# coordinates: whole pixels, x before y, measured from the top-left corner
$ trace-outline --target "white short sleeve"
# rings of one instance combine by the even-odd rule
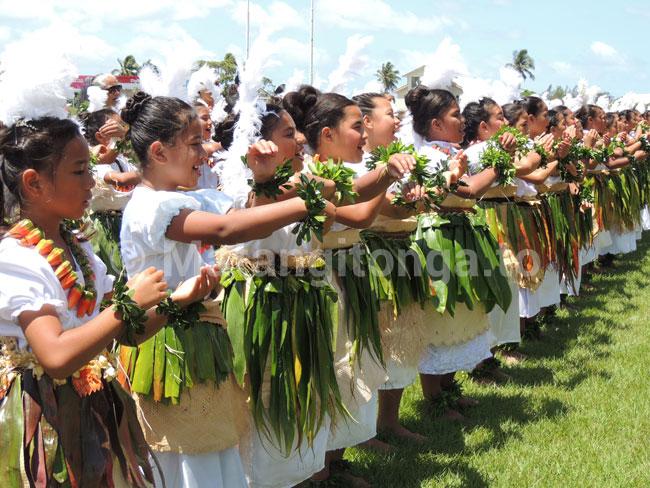
[[[134,190],[131,200],[124,210],[123,221],[120,238],[129,239],[139,235],[145,244],[154,249],[162,249],[166,231],[174,217],[178,216],[183,209],[196,210],[201,210],[201,203],[187,194],[180,192],[156,191],[140,185]]]
[[[228,212],[233,206],[233,199],[222,192],[215,189],[202,189],[188,192],[186,194],[197,200],[201,206],[201,210],[222,215]]]
[[[17,324],[19,316],[26,311],[39,311],[46,305],[52,305],[60,316],[67,312],[67,298],[50,265],[32,249],[21,246],[16,240],[9,238],[4,238],[0,244],[0,283],[4,284],[0,288],[0,335],[21,336],[22,332]],[[9,323],[15,324],[13,328]]]

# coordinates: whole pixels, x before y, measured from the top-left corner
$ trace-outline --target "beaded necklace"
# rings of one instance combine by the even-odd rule
[[[54,246],[54,241],[45,238],[43,231],[35,226],[29,219],[23,219],[8,230],[7,235],[18,240],[22,246],[34,248],[47,260],[64,290],[68,291],[68,309],[77,309],[76,316],[80,318],[93,313],[97,300],[97,292],[95,286],[95,275],[87,255],[81,247],[77,238],[66,225],[61,224],[61,234],[75,261],[81,269],[85,285],[78,284],[78,276],[69,260],[64,260],[65,254],[63,249]]]

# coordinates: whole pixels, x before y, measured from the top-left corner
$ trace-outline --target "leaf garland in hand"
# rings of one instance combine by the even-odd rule
[[[496,135],[487,142],[486,148],[480,156],[481,169],[494,168],[497,172],[498,176],[497,180],[500,185],[512,185],[516,172],[513,162],[512,155],[503,149]]]
[[[182,309],[179,305],[178,305],[169,297],[159,303],[156,309],[156,313],[159,315],[165,315],[168,319],[167,324],[175,327],[179,327],[183,329],[187,329],[193,325],[199,322],[201,312],[206,310],[201,302],[195,302]]]
[[[577,138],[572,138],[571,145],[569,151],[566,157],[559,159],[559,172],[561,177],[564,182],[577,182],[583,180],[585,166],[583,162],[584,159],[589,159],[593,157],[592,151],[583,145],[581,143]],[[577,171],[577,175],[575,176],[568,171],[567,166],[569,163],[573,163]]]
[[[290,159],[287,159],[284,163],[276,167],[273,177],[269,180],[264,182],[256,182],[252,179],[249,179],[247,183],[252,189],[256,196],[263,196],[274,200],[283,193],[281,189],[288,190],[292,187],[288,183],[294,173]],[[248,167],[247,157],[242,155],[241,159],[245,166]]]
[[[533,150],[540,156],[541,160],[539,166],[539,168],[546,168],[549,162],[550,156],[550,154],[546,150],[541,144],[535,143],[533,146]]]
[[[296,185],[297,195],[304,201],[308,211],[307,217],[292,229],[292,233],[296,235],[296,241],[299,246],[304,242],[310,242],[312,232],[321,243],[323,239],[323,229],[326,216],[322,213],[326,207],[326,201],[322,195],[323,183],[309,178],[305,174],[300,174],[300,182]]]
[[[508,133],[512,134],[515,138],[515,147],[516,153],[519,153],[521,155],[526,155],[531,150],[528,146],[529,141],[528,137],[516,128],[512,126],[504,125],[495,134],[492,139],[498,141],[503,134]]]
[[[146,311],[142,308],[133,300],[134,290],[128,288],[121,275],[114,285],[113,297],[111,301],[114,307],[116,313],[120,315],[125,328],[125,343],[131,346],[137,346],[136,335],[142,335],[145,331]]]
[[[354,203],[359,194],[354,191],[354,181],[355,171],[345,166],[342,162],[336,163],[330,157],[327,161],[321,162],[317,154],[309,165],[309,168],[312,174],[321,178],[333,181],[335,184],[336,191],[335,195],[338,203]]]
[[[415,160],[415,166],[412,170],[406,182],[400,181],[396,182],[397,189],[394,197],[391,202],[393,205],[416,209],[418,203],[414,201],[407,201],[404,195],[404,187],[407,183],[411,182],[423,188],[425,196],[423,200],[426,210],[431,210],[444,199],[444,193],[439,192],[439,188],[446,188],[446,179],[443,173],[448,170],[448,164],[442,164],[440,169],[435,172],[431,172],[427,167],[430,161],[427,157],[421,154],[417,153],[413,145],[406,145],[400,141],[395,141],[387,146],[379,146],[372,151],[371,156],[366,163],[367,170],[373,170],[380,164],[388,165],[389,158],[396,154],[409,154],[413,156]]]

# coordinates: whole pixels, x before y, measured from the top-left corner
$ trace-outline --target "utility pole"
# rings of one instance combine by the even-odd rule
[[[311,18],[310,25],[311,25],[310,32],[310,84],[313,85],[314,81],[314,8],[315,0],[311,0],[311,15],[310,13]]]
[[[248,59],[250,50],[250,0],[247,0],[247,12],[246,33],[246,59]]]

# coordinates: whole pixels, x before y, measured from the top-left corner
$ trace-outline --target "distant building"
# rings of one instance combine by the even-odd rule
[[[422,77],[424,73],[425,66],[423,65],[403,75],[402,78],[406,80],[406,83],[402,86],[397,88],[394,93],[396,98],[395,103],[399,111],[400,110],[406,110],[404,99],[409,90],[419,85]]]
[[[124,92],[131,92],[139,88],[139,80],[138,76],[126,76],[120,75],[115,77],[122,86]],[[84,92],[92,83],[96,75],[79,75],[75,81],[73,81],[71,85],[74,90]]]

